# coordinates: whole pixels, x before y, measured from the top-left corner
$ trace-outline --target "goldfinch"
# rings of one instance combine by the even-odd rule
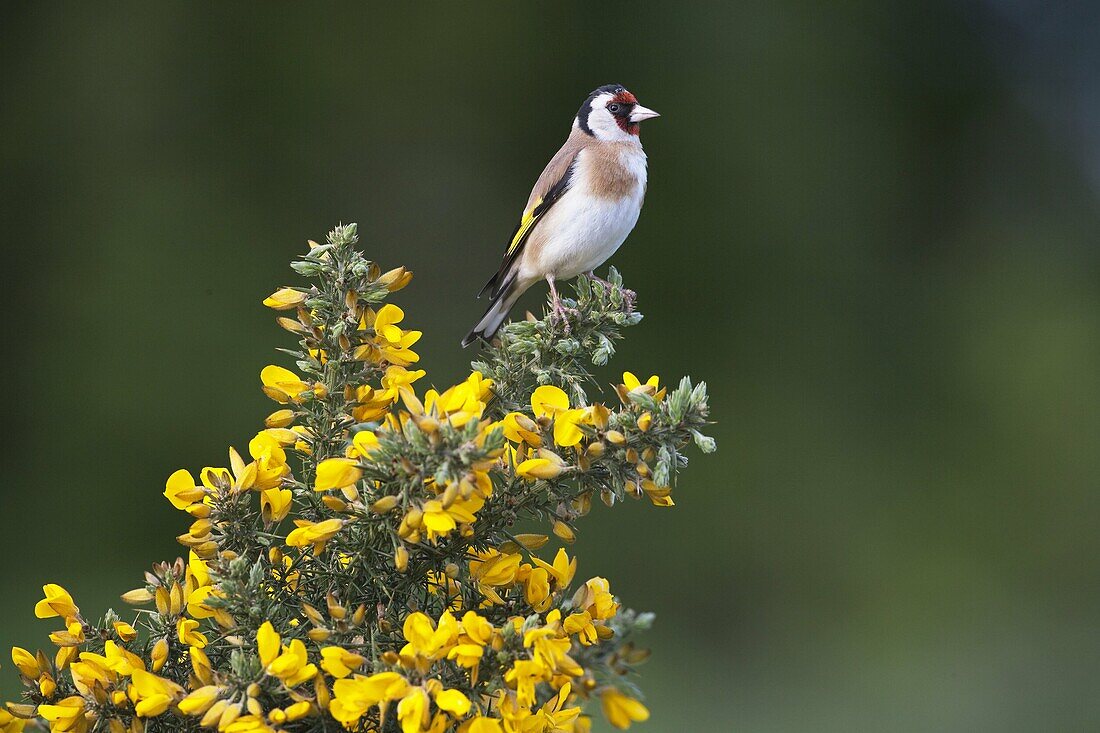
[[[490,278],[477,297],[489,292],[490,304],[484,316],[462,341],[463,348],[478,339],[492,339],[519,297],[536,282],[545,279],[549,285],[552,313],[564,318],[564,311],[554,281],[589,274],[614,254],[628,236],[638,220],[647,185],[647,160],[640,141],[640,122],[660,115],[638,103],[636,97],[619,84],[600,86],[587,97],[576,116],[567,140],[546,166],[532,190],[498,272]]]

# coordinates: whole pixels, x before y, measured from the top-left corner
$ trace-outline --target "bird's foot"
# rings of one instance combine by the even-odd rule
[[[622,292],[627,312],[633,312],[635,303],[637,297],[635,291],[623,288]]]
[[[551,300],[551,319],[559,321],[563,328],[564,334],[569,334],[571,330],[569,322],[569,315],[571,311],[575,315],[579,315],[577,309],[565,307],[559,298]]]
[[[623,296],[627,312],[632,312],[636,301],[636,292],[619,286]],[[587,278],[602,285],[608,293],[612,292],[616,287],[610,282],[596,275],[592,270],[584,274]]]
[[[605,289],[609,291],[613,288],[612,284],[608,281],[596,275],[594,271],[590,271],[585,274],[588,279],[598,283],[602,285]]]

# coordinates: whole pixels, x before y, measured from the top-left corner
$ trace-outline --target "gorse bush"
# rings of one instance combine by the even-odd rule
[[[175,471],[163,494],[193,521],[179,539],[189,558],[154,565],[141,586],[121,596],[137,610],[124,620],[114,611],[89,621],[63,587],[48,583],[34,613],[63,622],[51,637],[56,653],[11,650],[25,687],[22,701],[0,712],[0,731],[48,726],[53,731],[335,731],[517,733],[589,730],[586,702],[596,700],[609,722],[622,729],[649,716],[630,675],[647,653],[634,645],[635,634],[650,625],[652,616],[623,609],[603,577],[577,581],[578,559],[550,546],[551,535],[567,545],[594,499],[612,505],[630,496],[665,508],[689,443],[710,452],[706,387],[684,379],[675,390],[625,374],[614,406],[588,402],[589,366],[606,363],[623,328],[641,320],[614,270],[609,283],[580,279],[566,318],[529,319],[506,326],[467,379],[443,391],[418,389],[425,377],[413,348],[421,333],[404,329],[402,309],[382,302],[412,279],[403,268],[384,273],[357,250],[355,225],[339,227],[292,266],[313,285],[280,289],[263,302],[284,314],[276,320],[298,338],[293,370],[271,365],[261,371],[264,392],[280,405],[242,453],[230,447],[227,466]]]

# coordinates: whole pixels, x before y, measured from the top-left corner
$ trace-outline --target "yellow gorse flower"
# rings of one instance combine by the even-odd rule
[[[318,464],[316,479],[314,486],[314,491],[326,491],[334,489],[341,489],[353,485],[362,478],[363,472],[358,466],[358,461],[350,458],[338,457],[325,460]]]
[[[43,719],[49,722],[51,733],[84,733],[88,728],[88,722],[85,713],[85,702],[83,697],[76,695],[62,699],[55,704],[47,704],[39,705],[36,712]]]
[[[35,614],[37,618],[44,619],[55,617],[61,617],[65,619],[75,618],[79,613],[79,609],[75,604],[70,594],[58,584],[45,584],[43,588],[44,598],[35,605]]]
[[[334,678],[342,679],[348,676],[366,661],[366,657],[337,646],[327,646],[320,649],[322,660],[321,667]]]
[[[292,372],[282,367],[274,365],[268,365],[261,372],[261,379],[263,386],[263,391],[272,399],[282,404],[299,401],[303,394],[311,390],[310,385],[302,380]]]
[[[628,729],[633,722],[646,721],[649,717],[649,711],[642,703],[612,688],[604,691],[600,696],[601,705],[605,716],[612,725],[620,729]]]
[[[404,311],[393,304],[387,304],[376,312],[369,308],[365,310],[359,325],[360,331],[374,330],[377,338],[372,342],[361,346],[355,353],[356,359],[378,362],[384,362],[403,367],[419,361],[419,356],[409,348],[422,337],[421,331],[406,331],[397,326],[404,318]]]
[[[312,546],[316,555],[324,551],[325,544],[343,527],[343,520],[334,518],[314,523],[307,520],[294,520],[297,527],[286,538],[287,545],[293,547],[301,547]]]

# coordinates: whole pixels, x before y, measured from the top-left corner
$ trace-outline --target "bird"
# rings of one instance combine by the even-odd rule
[[[479,339],[490,342],[521,295],[541,279],[548,283],[551,303],[551,315],[565,319],[566,311],[557,292],[556,282],[585,274],[597,280],[592,271],[610,258],[623,243],[638,221],[647,186],[647,159],[640,141],[640,122],[660,116],[656,111],[645,107],[621,84],[606,84],[589,93],[575,117],[568,138],[546,166],[534,186],[499,267],[477,296],[489,294],[489,305],[484,315],[462,341],[463,349]]]

